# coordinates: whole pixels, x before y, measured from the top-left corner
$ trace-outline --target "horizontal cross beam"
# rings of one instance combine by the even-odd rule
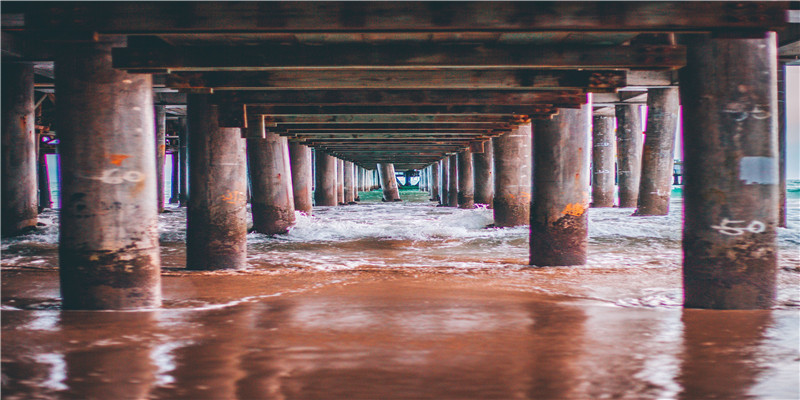
[[[482,114],[515,116],[513,115],[526,115],[532,117],[546,117],[558,113],[558,108],[548,105],[487,105],[411,105],[397,106],[375,105],[349,105],[341,106],[319,105],[301,105],[297,106],[275,105],[248,105],[247,110],[248,115],[265,115],[270,116],[293,115],[329,115],[333,114],[340,115],[365,115],[420,114],[433,115],[442,114],[451,115],[458,114],[467,115],[471,114],[475,116]]]

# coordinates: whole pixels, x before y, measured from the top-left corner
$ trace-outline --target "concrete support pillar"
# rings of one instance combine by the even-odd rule
[[[33,64],[11,63],[2,63],[2,117],[2,174],[0,178],[2,190],[1,236],[7,237],[16,235],[27,228],[35,227],[38,221],[37,174],[37,138],[35,130],[34,83]]]
[[[264,123],[263,118],[254,118],[248,122],[248,130],[255,130],[247,135],[247,155],[252,191],[251,196],[253,227],[254,231],[270,235],[286,233],[295,222],[295,212],[292,184],[292,176],[287,138],[271,132],[266,132],[263,138],[264,130]]]
[[[637,209],[634,215],[646,216],[651,215],[668,215],[673,176],[674,152],[676,130],[679,117],[679,94],[677,88],[657,88],[648,90],[648,100],[647,129],[642,158],[642,167]]]
[[[315,167],[316,169],[315,180],[314,201],[316,206],[333,206],[337,205],[336,165],[337,163],[334,157],[320,150],[315,150]]]
[[[56,112],[61,160],[62,204],[60,219],[59,265],[63,309],[123,309],[160,307],[161,302],[160,262],[156,194],[155,141],[151,75],[145,74],[130,74],[111,67],[112,42],[61,44],[56,58],[55,89],[58,94]]]
[[[447,205],[450,207],[458,207],[458,162],[457,157],[455,154],[448,157],[449,158],[448,163],[449,174],[448,185],[449,183],[448,192]]]
[[[440,182],[440,205],[444,206],[448,206],[449,192],[449,181],[450,177],[449,162],[449,157],[445,157],[439,161],[440,167],[440,173],[441,177]]]
[[[478,204],[486,204],[488,208],[493,208],[494,181],[493,170],[493,152],[492,141],[490,140],[483,143],[485,152],[473,154],[474,193],[474,201]]]
[[[787,109],[786,96],[787,87],[786,82],[786,65],[783,63],[779,63],[777,71],[778,81],[778,138],[779,160],[779,200],[778,207],[779,211],[778,222],[778,227],[787,228],[787,200],[786,196],[787,192],[787,126],[786,113]]]
[[[383,190],[383,202],[403,201],[400,198],[395,172],[394,165],[390,163],[384,163],[382,164],[378,164],[378,169],[380,177],[382,190]]]
[[[440,194],[439,190],[440,186],[439,180],[439,170],[440,166],[439,161],[431,165],[431,176],[430,181],[431,185],[431,189],[430,193],[431,193],[430,201],[440,201]]]
[[[473,163],[472,152],[469,150],[465,150],[457,154],[458,184],[457,200],[459,208],[469,209],[474,207],[474,190]]]
[[[246,236],[247,232],[246,213],[247,170],[245,144],[239,128],[221,128],[218,123],[218,107],[209,103],[207,95],[191,95],[187,95],[187,112],[189,129],[190,177],[191,195],[189,199],[187,215],[187,269],[204,270],[239,268],[246,266]]]
[[[155,121],[156,161],[156,179],[157,185],[156,202],[159,214],[164,211],[165,197],[165,181],[164,176],[166,152],[166,106],[159,105],[154,107]]]
[[[531,207],[530,233],[530,264],[538,266],[560,266],[581,265],[586,263],[588,238],[588,216],[586,212],[589,204],[589,154],[592,114],[592,106],[590,102],[579,109],[561,109],[553,119],[536,121],[533,135],[535,191]]]
[[[189,193],[189,189],[188,168],[189,164],[188,155],[188,129],[187,118],[178,118],[178,125],[179,147],[179,181],[180,189],[179,204],[182,208],[188,205]]]
[[[591,207],[599,208],[606,207],[613,207],[615,198],[615,161],[616,145],[615,122],[614,117],[608,116],[593,116],[592,133],[592,200]]]
[[[337,175],[336,186],[337,198],[337,202],[339,205],[346,204],[344,194],[344,161],[337,158],[336,161]]]
[[[494,161],[494,225],[500,227],[516,226],[529,224],[530,214],[531,192],[532,177],[531,173],[532,163],[532,143],[531,124],[516,126],[511,132],[502,135],[493,139]]]
[[[289,148],[291,172],[293,196],[295,210],[311,215],[312,210],[312,163],[311,148],[296,142],[289,142]]]
[[[640,107],[636,105],[617,105],[615,109],[617,121],[617,150],[618,166],[617,170],[618,178],[619,208],[633,208],[637,206],[641,167],[641,160],[643,137]]]
[[[47,154],[40,150],[38,152],[38,177],[37,175],[39,195],[38,197],[39,211],[46,209],[52,208],[52,199],[50,187],[49,170],[46,160],[46,155]]]
[[[355,204],[355,198],[356,196],[354,182],[354,174],[353,163],[345,160],[343,164],[344,168],[344,204]]]
[[[775,299],[777,264],[777,247],[776,228],[778,220],[779,178],[778,166],[777,57],[775,33],[768,33],[765,37],[752,39],[726,38],[713,39],[704,35],[692,36],[687,44],[687,66],[680,71],[680,94],[683,107],[685,201],[684,210],[683,251],[684,307],[722,309],[769,309]]]
[[[172,204],[179,204],[180,190],[179,183],[180,185],[179,168],[179,159],[178,152],[173,152],[171,159],[171,183],[169,203]]]

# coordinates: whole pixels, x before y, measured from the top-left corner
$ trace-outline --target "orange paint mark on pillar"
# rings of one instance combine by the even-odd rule
[[[120,154],[110,154],[108,157],[111,163],[115,165],[120,166],[122,162],[126,159],[131,157],[130,155]]]
[[[566,215],[579,216],[583,215],[586,209],[587,208],[583,205],[579,203],[570,203],[572,204],[568,204],[562,212],[562,214]]]

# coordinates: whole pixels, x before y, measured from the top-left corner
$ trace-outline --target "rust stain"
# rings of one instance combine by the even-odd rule
[[[586,209],[582,204],[578,203],[569,203],[562,212],[562,214],[566,215],[579,216],[583,215]]]
[[[111,163],[117,166],[120,166],[122,162],[126,159],[131,157],[130,155],[120,154],[110,154],[108,157]]]

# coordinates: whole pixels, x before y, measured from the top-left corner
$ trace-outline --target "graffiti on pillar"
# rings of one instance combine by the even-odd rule
[[[579,216],[583,215],[586,209],[587,208],[583,205],[579,203],[569,203],[562,212],[563,215]]]
[[[221,200],[229,204],[237,204],[245,202],[246,198],[245,194],[239,191],[229,191],[221,196]]]
[[[751,221],[747,226],[731,226],[737,224],[743,224],[747,221],[739,220],[730,220],[724,217],[720,225],[712,225],[711,228],[716,230],[722,234],[732,236],[738,236],[747,232],[756,233],[761,233],[766,230],[766,226],[763,222],[755,220]]]
[[[110,154],[108,157],[109,160],[113,165],[120,166],[122,162],[126,159],[131,157],[130,155],[122,154]]]
[[[599,169],[594,172],[597,174],[609,174],[610,172],[609,170],[605,169]]]
[[[83,178],[88,179],[97,180],[107,184],[115,185],[125,183],[125,182],[136,183],[143,181],[145,178],[145,174],[139,171],[131,170],[126,171],[116,168],[104,171],[100,176],[82,176]]]

